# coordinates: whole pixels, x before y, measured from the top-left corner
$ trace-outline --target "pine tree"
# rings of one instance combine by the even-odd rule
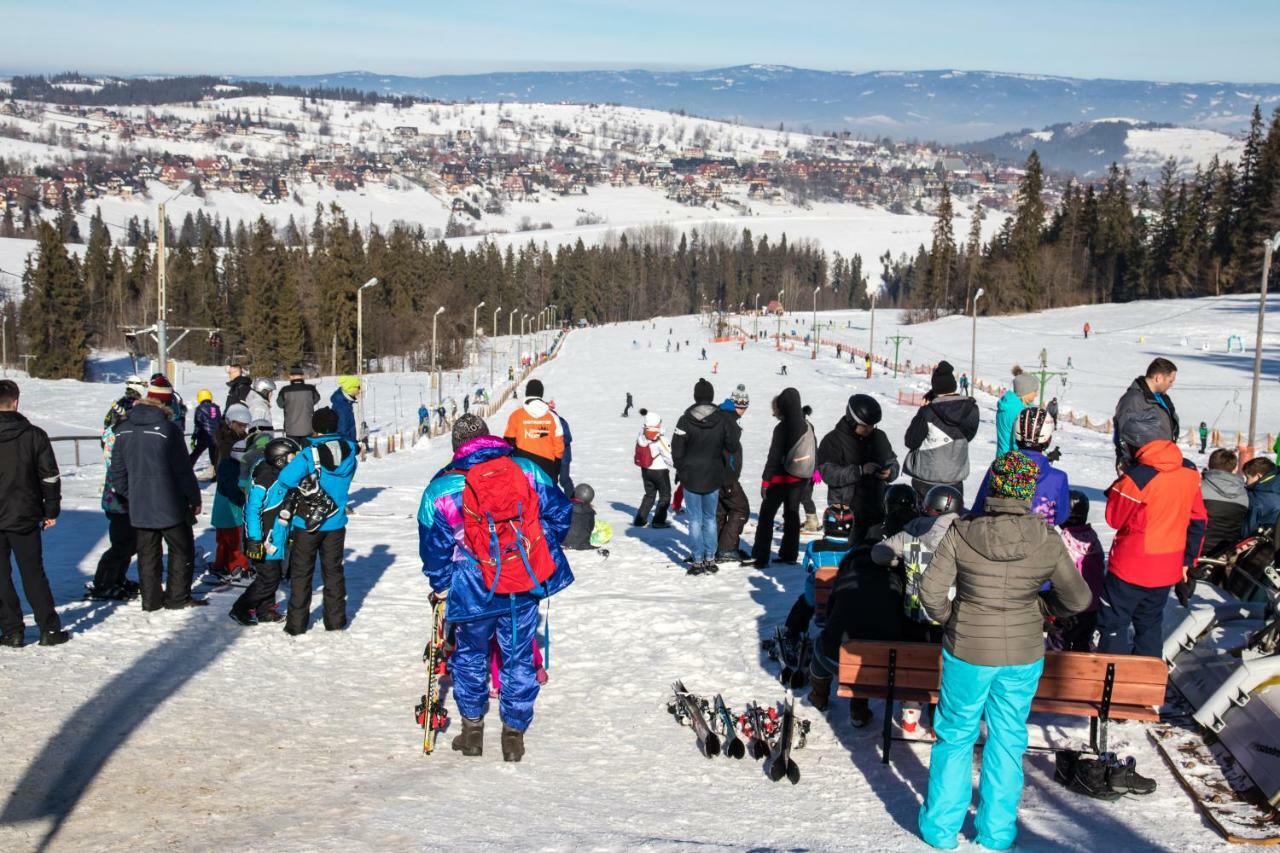
[[[931,278],[930,289],[932,298],[936,300],[936,309],[946,311],[951,309],[950,298],[950,279],[956,252],[953,230],[953,219],[954,213],[949,189],[945,181],[942,186],[936,218],[933,228],[933,240],[930,256]]]
[[[25,296],[22,307],[22,326],[31,360],[30,372],[34,377],[50,379],[68,378],[82,380],[85,376],[89,351],[87,329],[85,325],[86,303],[78,264],[68,255],[59,230],[42,221],[38,227],[38,243],[36,261],[28,268],[24,282]]]
[[[1011,249],[1019,282],[1026,296],[1023,307],[1027,308],[1040,307],[1043,288],[1039,259],[1039,250],[1045,218],[1045,208],[1042,196],[1043,190],[1043,171],[1038,153],[1033,150],[1026,161],[1024,174],[1017,192],[1017,203],[1011,239]],[[1002,299],[1012,302],[1019,301],[1011,294],[1001,294]]]

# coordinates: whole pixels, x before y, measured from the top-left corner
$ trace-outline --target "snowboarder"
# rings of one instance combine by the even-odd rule
[[[996,414],[996,458],[1015,448],[1014,432],[1017,418],[1021,411],[1032,404],[1038,392],[1036,378],[1024,372],[1020,366],[1015,365],[1012,369],[1012,387],[1006,390],[997,403]]]
[[[944,360],[937,365],[931,376],[931,389],[925,396],[926,404],[917,411],[905,434],[904,443],[909,450],[902,469],[912,478],[912,485],[922,498],[933,485],[945,484],[954,485],[963,496],[963,482],[969,473],[969,444],[976,435],[979,423],[979,410],[973,398],[959,396],[952,366]]]
[[[554,481],[559,481],[565,449],[563,423],[543,398],[545,391],[542,381],[532,378],[525,384],[525,402],[513,411],[509,417],[503,437],[514,449],[513,455],[528,459],[541,468]]]
[[[666,517],[671,498],[671,485],[670,470],[674,465],[669,447],[664,436],[662,418],[658,413],[641,409],[640,413],[644,420],[643,427],[637,439],[634,452],[634,462],[641,470],[644,495],[633,522],[636,527],[644,527],[648,522],[650,508],[654,510],[652,526],[660,529],[669,527]]]
[[[212,391],[202,388],[197,394],[197,406],[194,417],[194,430],[191,442],[190,460],[193,468],[201,455],[207,451],[211,467],[216,468],[218,460],[216,442],[215,438],[221,418],[221,411],[213,400]]]
[[[621,417],[629,417],[629,413],[633,405],[633,398],[631,392],[626,392],[625,398],[624,409]]]
[[[1113,439],[1116,451],[1117,463],[1122,466],[1132,464],[1139,449],[1156,440],[1178,441],[1180,429],[1175,405],[1167,393],[1177,379],[1177,366],[1165,358],[1156,358],[1149,365],[1144,376],[1137,377],[1118,401],[1113,421],[1114,427]]]
[[[103,600],[129,600],[137,596],[139,589],[138,584],[127,580],[127,570],[137,551],[135,532],[130,522],[128,509],[111,487],[109,473],[116,437],[114,428],[108,427],[102,433],[104,480],[100,505],[107,517],[109,546],[99,559],[93,581],[86,586],[88,598]]]
[[[741,452],[726,458],[726,479],[717,502],[717,520],[718,538],[716,562],[743,562],[751,557],[741,547],[742,532],[750,516],[749,502],[741,483],[741,476],[743,469],[743,457]],[[733,431],[737,444],[741,447],[741,420],[749,406],[749,395],[744,385],[740,383],[720,407]]]
[[[502,661],[502,685],[499,698],[502,729],[501,744],[504,761],[520,761],[524,752],[524,734],[530,724],[539,689],[531,643],[538,625],[540,601],[567,587],[574,579],[560,545],[571,523],[571,503],[546,473],[530,459],[516,457],[508,443],[489,433],[486,423],[475,415],[465,415],[453,427],[454,459],[434,477],[423,495],[418,515],[423,571],[436,595],[447,595],[446,618],[456,629],[456,648],[450,660],[454,695],[463,723],[451,746],[466,756],[482,756],[484,720],[490,701],[486,686],[491,642],[496,638]],[[487,514],[511,518],[512,530],[491,550],[490,540],[497,536],[475,520]],[[518,553],[513,546],[516,541],[527,543]]]
[[[861,544],[869,530],[883,520],[883,496],[886,483],[892,482],[900,473],[899,462],[887,436],[877,427],[882,418],[881,407],[875,398],[866,394],[855,394],[849,398],[844,415],[822,440],[817,451],[818,470],[827,486],[827,503],[849,506],[854,518],[853,543]]]
[[[418,420],[419,432],[423,435],[429,435],[430,431],[430,412],[425,404],[420,404],[417,414]]]
[[[237,403],[244,403],[252,387],[252,380],[240,361],[233,360],[228,363],[227,370],[228,380],[227,384],[228,394],[223,409],[224,413]]]
[[[300,447],[310,433],[312,415],[321,398],[317,388],[305,381],[305,367],[296,364],[289,370],[289,382],[278,394],[277,404],[283,411],[283,429],[286,437],[293,439]]]
[[[678,479],[684,487],[690,535],[690,574],[702,574],[717,571],[715,560],[718,542],[716,523],[716,510],[720,490],[726,480],[727,458],[741,454],[741,447],[735,430],[736,420],[722,412],[714,402],[714,387],[706,379],[699,379],[693,390],[694,404],[680,417],[673,435],[671,453]]]
[[[765,568],[769,565],[775,517],[780,508],[783,513],[783,532],[777,556],[779,563],[795,563],[799,555],[800,518],[799,513],[803,485],[812,477],[815,468],[816,446],[803,448],[807,438],[812,439],[812,428],[806,421],[799,393],[796,389],[787,387],[773,401],[774,415],[779,421],[774,429],[762,477],[761,494],[762,502],[758,512],[757,530],[752,552],[753,563],[756,568]]]
[[[845,555],[855,546],[851,539],[855,523],[854,516],[847,506],[836,504],[827,506],[823,514],[823,537],[807,544],[801,562],[805,574],[803,592],[793,605],[787,617],[785,625],[787,636],[796,638],[807,635],[816,609],[816,572],[822,568],[838,567]]]
[[[13,582],[9,554],[15,557],[25,594],[40,633],[39,646],[53,646],[66,642],[70,635],[62,629],[43,563],[42,532],[54,526],[61,510],[61,483],[59,469],[47,434],[18,412],[20,392],[18,385],[10,380],[0,380],[0,551],[4,562],[0,567],[0,646],[15,648],[23,646],[25,627],[21,605]]]
[[[301,447],[294,439],[285,437],[270,440],[263,449],[262,455],[253,466],[245,499],[244,520],[245,553],[252,562],[254,569],[253,581],[232,606],[229,615],[232,620],[247,627],[263,623],[273,623],[283,621],[275,600],[285,558],[289,532],[286,526],[274,524],[284,508],[284,503],[268,505],[267,496],[282,470],[295,458]]]

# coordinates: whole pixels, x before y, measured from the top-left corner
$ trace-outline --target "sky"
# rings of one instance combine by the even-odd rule
[[[0,0],[0,30],[9,34],[0,53],[0,72],[78,71],[114,74],[301,74],[359,70],[414,76],[506,70],[557,70],[597,68],[704,69],[754,62],[851,71],[949,68],[1166,81],[1280,82],[1280,3],[1275,0],[999,0],[699,0],[359,0],[220,0],[214,3],[185,0],[106,2],[102,0]]]

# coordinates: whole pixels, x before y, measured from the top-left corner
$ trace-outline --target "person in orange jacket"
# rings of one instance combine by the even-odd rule
[[[562,422],[543,397],[545,392],[542,382],[532,378],[525,385],[525,403],[510,415],[504,435],[505,440],[515,448],[514,456],[527,458],[547,473],[554,481],[558,481],[565,451],[565,440]]]
[[[1199,472],[1172,441],[1157,438],[1138,449],[1135,463],[1107,489],[1106,522],[1116,530],[1103,587],[1099,617],[1101,637],[1098,652],[1161,656],[1163,611],[1170,589],[1186,580],[1188,571],[1199,558],[1206,530],[1208,517],[1201,493]],[[1128,632],[1131,625],[1135,631],[1131,645]]]

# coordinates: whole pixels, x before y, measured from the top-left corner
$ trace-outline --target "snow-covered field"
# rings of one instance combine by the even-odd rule
[[[66,478],[64,518],[45,538],[48,570],[73,642],[56,649],[29,648],[0,655],[3,763],[0,767],[0,849],[168,849],[358,850],[652,848],[921,850],[914,819],[927,782],[928,747],[898,744],[891,765],[880,764],[877,729],[852,730],[841,699],[825,719],[802,700],[800,714],[814,721],[809,746],[796,755],[805,776],[797,787],[769,783],[754,761],[705,760],[664,710],[669,684],[679,677],[694,691],[722,691],[730,706],[779,700],[782,693],[759,649],[802,588],[801,572],[785,565],[761,571],[726,566],[716,575],[689,579],[677,565],[684,524],[663,532],[627,526],[642,493],[630,453],[639,418],[618,418],[626,391],[673,426],[700,375],[712,379],[721,397],[742,381],[753,397],[744,425],[746,470],[762,466],[772,424],[768,400],[788,383],[800,389],[821,432],[835,424],[850,393],[866,390],[883,398],[887,433],[898,447],[912,411],[892,402],[909,381],[878,375],[869,381],[827,349],[816,362],[802,349],[778,354],[770,344],[713,345],[694,317],[573,332],[558,359],[537,373],[574,427],[574,479],[594,485],[599,515],[615,526],[611,557],[575,556],[576,584],[554,599],[550,672],[520,766],[502,764],[493,723],[483,759],[462,759],[446,748],[424,759],[411,711],[425,680],[419,656],[428,630],[427,584],[420,573],[414,516],[423,487],[450,455],[443,439],[361,466],[352,492],[356,508],[347,539],[348,631],[291,638],[269,627],[242,629],[225,618],[231,594],[216,594],[209,609],[144,615],[137,606],[78,601],[106,540],[97,494],[102,469],[91,465]],[[1225,850],[1167,771],[1138,724],[1112,725],[1113,749],[1133,755],[1161,787],[1152,797],[1105,804],[1078,797],[1052,782],[1052,755],[1029,753],[1019,847],[1028,850]],[[1171,303],[1095,309],[1096,345],[1110,370],[1070,387],[1063,400],[1105,410],[1161,343],[1135,344],[1122,313],[1172,315]],[[24,381],[23,409],[40,425],[93,423],[117,387]],[[1095,524],[1106,534],[1098,498],[1113,474],[1108,436],[1065,427],[1059,437],[1071,482],[1093,495]],[[1078,316],[1062,313],[1004,321],[1027,330],[1005,334],[986,324],[980,366],[1032,360],[1052,329],[1071,334]],[[1200,386],[1218,383],[1235,360],[1187,354],[1175,396],[1187,420],[1198,418]],[[958,319],[904,330],[920,339],[918,358],[945,356],[966,365],[969,342]],[[1032,719],[1032,744],[1059,744],[1088,735],[1085,720],[1037,716]],[[993,450],[993,399],[982,397],[984,425],[972,449],[974,489]],[[1164,323],[1170,333],[1244,306],[1225,300]],[[1084,343],[1064,337],[1050,362],[1087,359]],[[217,374],[194,372],[178,386],[189,397]],[[1277,390],[1269,384],[1263,398],[1269,418],[1280,414]],[[378,393],[370,407],[390,418],[391,393]],[[819,317],[860,325],[865,315]],[[200,541],[211,548],[212,532],[202,523]],[[667,338],[690,344],[667,354]]]

